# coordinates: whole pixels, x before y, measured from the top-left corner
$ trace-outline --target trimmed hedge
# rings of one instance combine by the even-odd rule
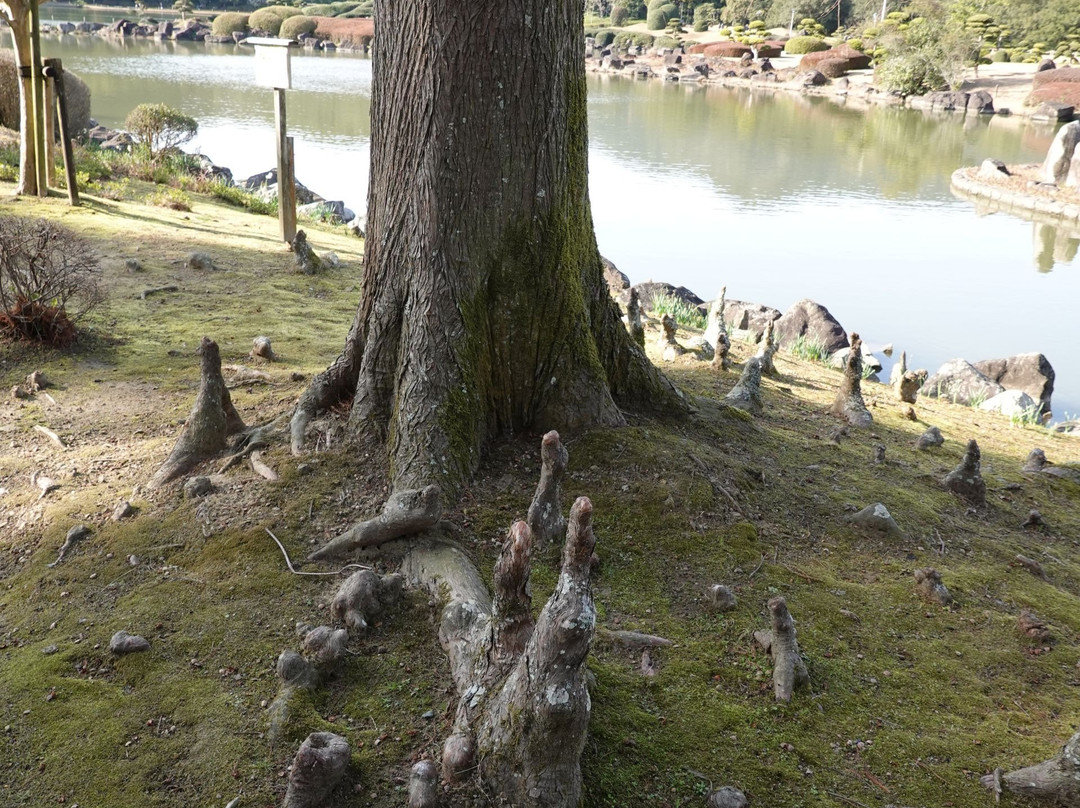
[[[20,90],[14,54],[11,49],[0,49],[0,126],[16,131],[20,129],[19,106]],[[67,107],[72,134],[80,133],[88,129],[91,116],[91,94],[87,85],[75,74],[65,69],[63,76]]]
[[[374,21],[370,18],[349,19],[337,17],[313,17],[317,24],[314,34],[323,39],[328,39],[338,46],[349,48],[363,48],[369,46],[374,35]]]
[[[249,29],[249,21],[250,15],[236,12],[226,12],[215,17],[212,23],[212,34],[215,36],[229,36],[235,33],[246,33]]]
[[[740,58],[744,55],[748,54],[753,55],[750,46],[735,42],[719,42],[706,45],[703,51],[704,55],[708,57]]]
[[[1072,83],[1080,82],[1080,68],[1058,68],[1051,70],[1042,71],[1034,74],[1032,81],[1033,87],[1037,88],[1049,84]]]
[[[595,35],[594,40],[596,47],[604,48],[611,44],[615,40],[616,36],[615,32],[608,30],[601,30]]]
[[[611,25],[616,26],[624,26],[629,20],[629,10],[624,6],[617,5],[612,8],[610,17]]]
[[[1044,84],[1033,89],[1032,93],[1025,100],[1025,106],[1036,106],[1045,102],[1055,102],[1070,105],[1080,109],[1080,82],[1069,81],[1064,82]]]
[[[653,35],[639,32],[623,32],[617,33],[612,43],[615,48],[620,50],[633,45],[644,48],[652,47],[654,40]]]
[[[272,36],[277,36],[283,21],[287,18],[303,14],[300,10],[295,8],[282,6],[266,6],[255,11],[249,16],[248,24],[251,29],[266,31]]]
[[[786,43],[785,48],[786,52],[793,55],[804,54],[828,50],[830,46],[821,39],[816,37],[802,36],[797,36],[792,38]]]
[[[647,30],[663,30],[666,28],[669,18],[667,14],[659,8],[649,11],[646,23]]]
[[[284,20],[280,26],[279,36],[286,39],[296,39],[303,35],[310,35],[315,34],[318,24],[316,20],[312,18],[304,16],[294,16]]]

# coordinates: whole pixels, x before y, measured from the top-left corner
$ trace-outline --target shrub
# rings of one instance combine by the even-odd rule
[[[654,48],[676,48],[680,43],[679,39],[669,36],[661,36],[656,38],[653,44]]]
[[[309,35],[314,34],[318,26],[317,21],[311,18],[300,16],[294,16],[283,21],[280,27],[278,35],[282,38],[289,39],[296,39],[303,35]]]
[[[859,52],[863,52],[864,44],[862,39],[858,38],[853,38],[845,42],[849,47]]]
[[[248,21],[249,27],[254,30],[260,30],[268,32],[272,36],[278,36],[283,21],[288,18],[302,14],[301,10],[290,7],[274,5],[261,8],[251,14]]]
[[[702,32],[707,31],[709,27],[717,22],[719,18],[719,11],[714,3],[709,2],[699,5],[694,9],[693,28],[695,32]]]
[[[168,187],[160,189],[149,195],[146,199],[147,204],[179,211],[190,212],[192,208],[192,200],[184,191],[177,188]]]
[[[749,46],[735,42],[720,42],[707,45],[703,51],[704,55],[708,57],[740,58],[746,54],[751,54],[752,50]]]
[[[1074,68],[1058,68],[1051,70],[1047,70],[1034,74],[1032,81],[1033,87],[1037,88],[1047,84],[1072,83],[1080,82],[1080,68],[1072,67]]]
[[[615,32],[608,30],[601,30],[595,35],[594,39],[596,47],[604,48],[611,44],[615,40],[616,36]]]
[[[278,216],[278,201],[276,196],[268,201],[256,194],[234,185],[220,179],[211,183],[207,191],[212,196],[234,206],[248,209],[252,213],[265,215]]]
[[[164,104],[141,104],[131,111],[125,120],[124,126],[140,145],[146,149],[152,159],[156,159],[164,150],[176,147],[192,139],[197,132],[198,124],[194,119]]]
[[[17,131],[20,127],[19,108],[20,89],[13,50],[0,48],[0,125]],[[88,129],[91,116],[91,94],[89,88],[75,73],[65,70],[63,76],[71,132],[73,136]]]
[[[610,17],[611,25],[616,26],[622,26],[626,25],[629,19],[629,11],[625,6],[617,5],[612,8]]]
[[[334,16],[334,10],[332,4],[315,4],[303,6],[302,12],[306,15],[312,17],[321,16]]]
[[[828,50],[829,46],[820,38],[807,36],[797,36],[792,38],[786,43],[785,48],[787,53],[796,55]]]
[[[1025,106],[1035,106],[1047,102],[1053,102],[1065,104],[1080,108],[1080,83],[1074,82],[1061,82],[1057,83],[1043,84],[1039,87],[1035,87],[1025,101]]]
[[[244,33],[248,31],[249,27],[249,15],[236,12],[226,12],[215,17],[212,23],[212,34],[215,36],[230,36],[235,33]]]
[[[999,49],[991,52],[990,57],[990,61],[997,63],[1005,63],[1010,61],[1009,53],[1005,50]]]
[[[317,24],[315,35],[323,39],[329,39],[340,47],[366,48],[370,43],[374,34],[374,23],[370,18],[358,19],[348,19],[325,17],[311,18],[316,20]]]
[[[633,45],[643,48],[648,48],[652,46],[655,38],[650,34],[638,32],[624,32],[617,33],[612,44],[617,49],[621,50]]]
[[[753,20],[748,24],[747,28],[752,31],[757,31],[766,29],[766,23],[761,20]]]
[[[0,336],[39,342],[62,347],[73,342],[76,336],[75,323],[104,300],[98,282],[100,271],[95,254],[89,244],[61,225],[42,219],[34,220],[11,216],[0,216]]]
[[[647,29],[652,30],[662,30],[666,28],[669,19],[666,13],[662,9],[659,8],[649,11],[647,18],[646,25]]]
[[[804,334],[800,334],[789,344],[788,351],[793,355],[804,360],[820,362],[824,363],[828,361],[830,354],[826,347],[824,342],[815,339]]]

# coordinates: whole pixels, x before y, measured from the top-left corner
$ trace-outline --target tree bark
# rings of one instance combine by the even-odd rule
[[[32,135],[33,127],[33,109],[32,82],[29,76],[19,78],[20,94],[19,114],[20,118],[20,165],[19,180],[16,190],[16,194],[34,194],[38,192],[37,179],[36,156]],[[30,18],[28,4],[19,0],[0,0],[0,15],[9,21],[15,54],[16,70],[31,64]]]
[[[1075,733],[1055,757],[1038,764],[1001,775],[997,772],[982,778],[982,784],[1000,794],[1001,786],[1017,795],[1048,800],[1053,804],[1068,806],[1080,806],[1080,733]]]
[[[671,412],[688,411],[688,402],[651,364],[626,332],[604,278],[593,229],[587,191],[586,89],[581,48],[582,4],[577,0],[485,0],[465,13],[453,0],[385,0],[380,7],[380,33],[373,61],[371,184],[362,297],[342,355],[305,391],[293,420],[293,451],[302,449],[306,424],[318,410],[352,396],[350,427],[355,432],[374,427],[386,436],[395,489],[436,482],[451,493],[473,472],[483,446],[495,437],[527,429],[539,431],[624,423],[619,405]]]

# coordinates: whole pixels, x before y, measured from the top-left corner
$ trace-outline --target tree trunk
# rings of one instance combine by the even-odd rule
[[[383,0],[373,67],[371,178],[363,292],[343,353],[304,393],[293,421],[293,451],[301,450],[306,424],[317,410],[352,396],[351,430],[374,427],[386,435],[395,488],[437,483],[451,493],[475,470],[481,448],[492,438],[526,429],[542,431],[624,423],[618,404],[684,412],[689,405],[629,338],[604,280],[588,203],[586,91],[582,53],[582,7],[579,0],[483,2],[466,12],[452,0]]]
[[[33,128],[33,103],[31,78],[27,76],[19,79],[20,93],[19,106],[20,128],[20,163],[19,182],[16,190],[16,194],[37,194],[37,181],[36,158],[32,134]],[[0,0],[0,15],[9,21],[15,56],[16,70],[31,64],[30,18],[28,6],[20,0]]]
[[[1038,764],[1001,775],[1000,770],[982,778],[983,785],[993,789],[997,796],[1001,793],[1002,787],[1015,794],[1048,801],[1053,804],[1068,806],[1080,806],[1080,733],[1075,733],[1055,757]]]

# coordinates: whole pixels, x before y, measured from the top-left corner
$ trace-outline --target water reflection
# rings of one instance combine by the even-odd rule
[[[1015,207],[964,192],[954,188],[953,192],[955,196],[973,203],[976,213],[981,217],[995,216],[999,218],[1015,217],[1032,223],[1032,262],[1039,273],[1049,273],[1057,266],[1065,266],[1074,262],[1080,249],[1080,221],[1065,222],[1059,217],[1028,209]]]

